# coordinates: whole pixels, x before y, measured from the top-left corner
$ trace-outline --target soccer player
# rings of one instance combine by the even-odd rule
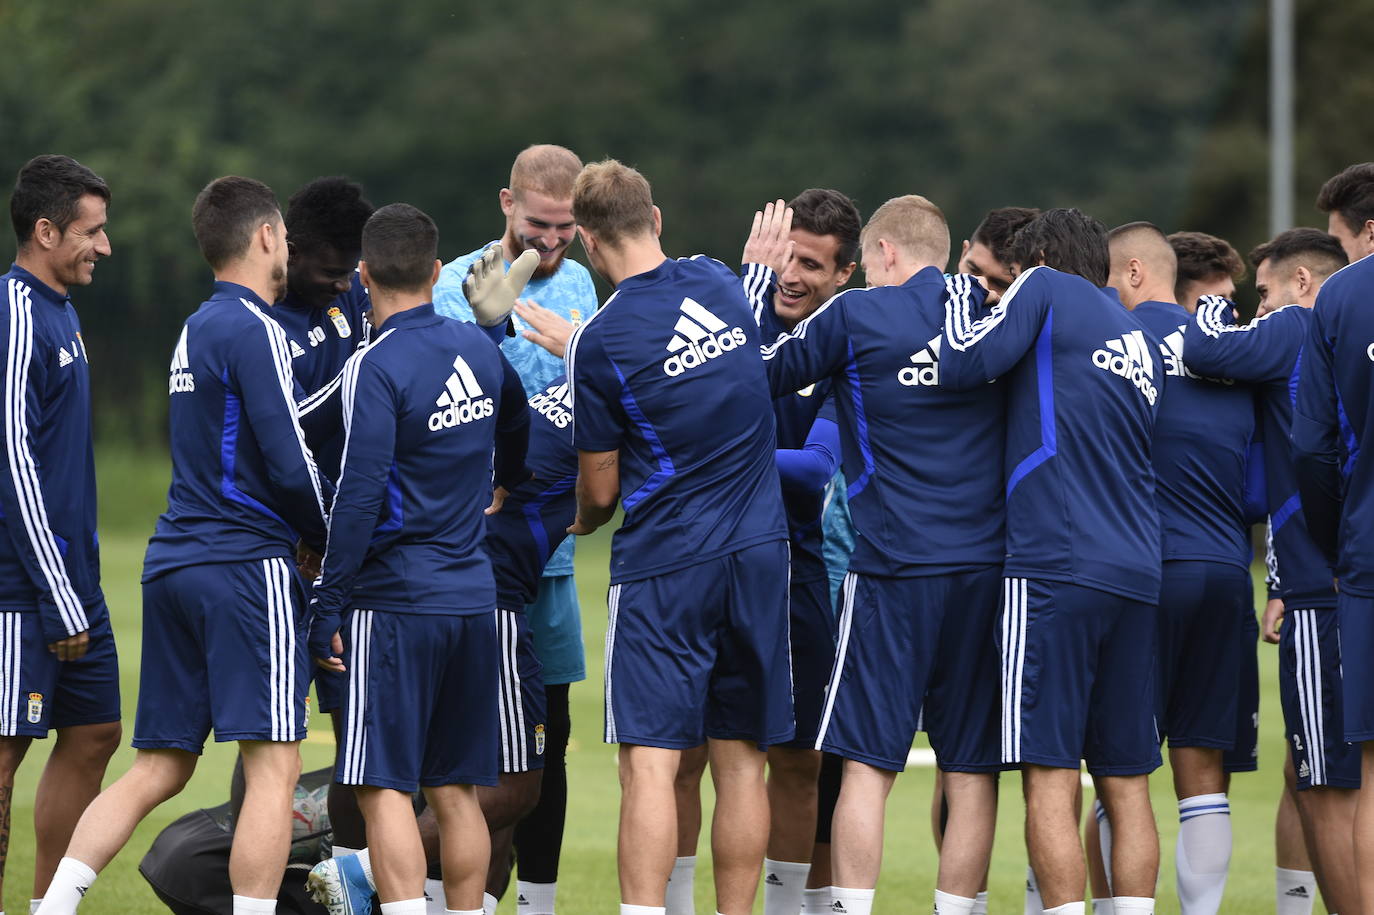
[[[480,912],[490,848],[474,785],[497,783],[499,649],[492,568],[481,546],[494,462],[496,484],[512,488],[525,480],[528,417],[518,376],[481,329],[438,317],[429,301],[439,271],[437,230],[428,216],[411,206],[396,203],[376,211],[364,227],[359,272],[371,296],[377,339],[350,359],[344,378],[345,447],[342,471],[331,517],[330,535],[314,600],[309,650],[319,664],[343,671],[340,623],[349,628],[345,742],[335,779],[356,788],[367,826],[371,864],[383,915],[424,915],[424,854],[409,795],[422,786],[440,827],[446,906],[460,913]]]
[[[271,189],[252,179],[230,176],[211,182],[198,195],[191,215],[195,237],[217,280],[211,297],[186,321],[174,350],[169,377],[172,480],[165,511],[149,544],[144,567],[144,631],[139,702],[133,744],[139,750],[132,768],[87,807],[39,911],[49,915],[72,913],[95,879],[150,811],[185,787],[212,726],[218,741],[237,740],[244,763],[246,792],[229,861],[234,915],[273,911],[290,844],[292,797],[300,767],[298,743],[304,736],[309,667],[301,630],[303,586],[291,562],[298,538],[318,551],[325,535],[322,485],[298,424],[287,338],[269,311],[286,289],[287,235]]]
[[[611,519],[618,500],[625,505],[625,521],[613,539],[606,666],[606,740],[620,743],[621,806],[619,868],[623,915],[661,912],[677,841],[673,785],[681,751],[707,741],[718,796],[712,833],[718,912],[739,915],[751,910],[767,841],[768,817],[762,749],[792,739],[793,727],[787,640],[787,533],[774,457],[774,421],[754,321],[738,277],[709,258],[666,259],[658,240],[662,220],[644,176],[612,159],[585,166],[574,186],[573,211],[592,266],[617,288],[605,306],[575,331],[567,350],[579,463],[575,534],[590,533]]]
[[[1359,752],[1342,739],[1341,714],[1343,691],[1333,574],[1324,556],[1309,535],[1299,498],[1290,442],[1294,386],[1317,292],[1324,280],[1346,263],[1345,254],[1334,237],[1313,229],[1293,229],[1256,248],[1250,255],[1264,299],[1288,303],[1243,326],[1235,326],[1232,303],[1220,297],[1203,297],[1183,339],[1186,368],[1204,377],[1227,378],[1253,385],[1260,399],[1270,523],[1283,616],[1273,620],[1267,612],[1262,635],[1272,641],[1279,618],[1280,690],[1286,730],[1296,770],[1298,808],[1322,897],[1332,911],[1357,911],[1358,900],[1352,843],[1353,817],[1360,777]]]
[[[1339,580],[1338,612],[1344,700],[1343,721],[1335,723],[1346,740],[1361,746],[1362,780],[1355,822],[1355,864],[1363,913],[1374,911],[1374,696],[1369,677],[1370,658],[1374,658],[1374,589],[1368,543],[1373,489],[1368,451],[1374,402],[1371,398],[1370,354],[1374,333],[1368,309],[1374,277],[1374,163],[1362,163],[1349,167],[1323,184],[1317,200],[1318,208],[1329,213],[1330,234],[1339,240],[1352,264],[1331,277],[1318,294],[1303,355],[1293,421],[1293,436],[1302,504],[1314,540],[1334,564]]]
[[[1225,240],[1206,233],[1191,231],[1180,231],[1166,237],[1175,253],[1177,264],[1176,283],[1174,293],[1175,298],[1190,314],[1195,311],[1198,298],[1203,295],[1218,295],[1234,300],[1236,284],[1246,277],[1246,268],[1237,251]]]
[[[1007,539],[1000,644],[1002,652],[1002,762],[1021,764],[1027,804],[1027,846],[1046,912],[1061,915],[1083,912],[1084,863],[1074,810],[1080,757],[1086,760],[1115,829],[1113,907],[1118,914],[1152,912],[1159,849],[1146,778],[1161,763],[1153,725],[1153,662],[1160,569],[1159,527],[1150,462],[1151,439],[1165,376],[1141,324],[1100,288],[1108,282],[1109,258],[1104,227],[1075,209],[1045,210],[1016,235],[1014,260],[1023,271],[997,304],[980,315],[981,289],[966,280],[948,308],[939,382],[956,390],[975,390],[994,378],[1008,378]]]
[[[1164,233],[1151,223],[1136,222],[1109,232],[1110,280],[1124,306],[1145,326],[1158,350],[1168,389],[1159,409],[1152,443],[1163,541],[1161,594],[1157,611],[1159,708],[1157,722],[1161,738],[1167,736],[1180,822],[1176,851],[1177,887],[1183,915],[1217,912],[1223,896],[1232,844],[1223,753],[1235,743],[1238,690],[1244,651],[1244,617],[1253,618],[1253,586],[1249,575],[1250,549],[1245,513],[1247,456],[1254,433],[1255,413],[1250,388],[1197,377],[1185,369],[1180,357],[1190,314],[1174,300],[1177,258]]]
[[[511,660],[524,671],[506,671],[506,678],[522,677],[531,710],[546,705],[544,748],[521,761],[522,771],[543,770],[538,805],[512,829],[497,837],[488,892],[498,898],[508,884],[512,838],[517,857],[517,895],[527,903],[522,915],[552,915],[567,801],[566,749],[570,733],[569,685],[585,679],[585,664],[574,565],[574,542],[570,537],[545,564],[539,590],[524,615],[534,635]],[[571,205],[573,183],[582,165],[576,154],[562,146],[539,144],[524,149],[513,162],[508,186],[498,193],[506,227],[499,241],[507,264],[524,251],[536,251],[540,260],[524,293],[530,299],[524,305],[577,324],[591,316],[597,305],[596,290],[587,268],[566,256],[575,231]],[[564,371],[561,354],[553,356],[532,340],[534,329],[520,320],[523,308],[511,322],[521,334],[506,341],[501,348],[521,376],[528,398],[540,394]],[[474,320],[462,286],[472,264],[491,246],[491,242],[445,265],[434,291],[434,306],[440,314],[459,320]],[[542,668],[543,690],[536,689],[535,670]]]
[[[1011,206],[989,210],[969,238],[963,241],[956,271],[981,279],[988,289],[987,304],[994,304],[1014,281],[1013,266],[1009,261],[1011,241],[1017,231],[1039,214],[1039,209]]]
[[[829,378],[834,387],[856,545],[842,595],[839,642],[815,746],[846,759],[832,830],[833,910],[866,915],[871,909],[880,867],[885,804],[892,785],[905,762],[922,713],[945,774],[950,813],[935,902],[940,914],[970,912],[986,873],[995,823],[995,773],[1000,767],[997,738],[996,654],[991,650],[1004,542],[1002,485],[997,472],[978,474],[961,486],[950,482],[964,466],[1001,467],[1004,438],[1003,387],[985,384],[965,394],[939,388],[949,232],[939,208],[915,195],[891,199],[875,212],[862,232],[861,259],[869,289],[843,292],[762,351],[775,395]]]
[[[0,570],[0,618],[6,623],[0,649],[7,660],[0,682],[10,700],[0,717],[0,876],[7,856],[14,776],[33,738],[57,730],[57,739],[38,785],[35,801],[36,839],[34,897],[42,897],[83,809],[99,792],[105,768],[121,737],[117,652],[100,583],[90,405],[89,363],[78,317],[69,299],[72,287],[90,285],[97,262],[112,253],[105,226],[110,191],[99,175],[67,156],[43,154],[27,162],[18,174],[9,206],[18,247],[15,262],[4,277],[4,307],[7,422],[2,434],[9,472],[0,476]]]

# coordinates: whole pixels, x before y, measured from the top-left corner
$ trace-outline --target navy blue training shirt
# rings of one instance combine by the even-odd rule
[[[1374,456],[1366,445],[1374,431],[1374,293],[1374,258],[1366,257],[1334,273],[1320,289],[1310,322],[1310,331],[1302,355],[1292,431],[1303,509],[1314,541],[1335,561],[1341,589],[1362,597],[1374,597]]]
[[[282,328],[270,316],[270,306],[245,286],[216,281],[212,296],[185,322],[171,359],[169,422],[172,475],[167,509],[160,517],[146,553],[143,580],[147,582],[171,570],[191,565],[293,556],[297,538],[318,549],[325,543],[325,489],[298,423],[289,342]]]
[[[758,330],[738,277],[718,261],[700,256],[665,261],[652,270],[624,279],[600,310],[577,329],[567,347],[567,364],[573,392],[575,447],[589,453],[619,450],[621,499],[626,518],[612,540],[611,583],[630,581],[670,572],[761,543],[786,539],[787,533],[774,454],[775,430],[771,399],[758,348]]]
[[[984,289],[969,276],[952,277],[938,383],[956,390],[974,390],[1001,377],[1007,389],[1006,495],[1007,499],[1006,575],[1066,582],[1153,604],[1158,600],[1161,571],[1160,532],[1151,449],[1156,413],[1164,384],[1157,347],[1151,343],[1142,324],[1112,296],[1080,276],[1037,266],[1021,274],[998,302],[986,310]],[[970,463],[956,479],[966,479],[976,470]]]
[[[1167,394],[1160,403],[1153,439],[1153,461],[1156,477],[1164,560],[1205,560],[1249,568],[1252,550],[1244,511],[1249,447],[1255,432],[1255,407],[1250,387],[1230,380],[1208,380],[1187,369],[1182,360],[1184,334],[1193,317],[1179,304],[1149,301],[1138,304],[1131,312],[1148,329],[1160,349],[1163,373],[1168,379]]]
[[[529,421],[520,380],[499,349],[479,327],[441,317],[429,303],[394,314],[377,330],[376,341],[349,359],[342,383],[346,443],[339,485],[330,518],[329,541],[315,590],[315,616],[335,620],[351,607],[411,614],[467,615],[493,611],[496,601],[491,566],[482,544],[485,534],[484,509],[490,505],[495,451],[495,481],[509,488],[522,482]]]
[[[1263,406],[1263,435],[1270,524],[1278,586],[1275,596],[1283,599],[1290,609],[1335,608],[1336,600],[1329,563],[1308,534],[1300,499],[1290,439],[1301,352],[1312,315],[1309,309],[1292,303],[1242,326],[1235,325],[1233,303],[1219,296],[1203,296],[1184,338],[1184,362],[1190,370],[1209,377],[1230,378],[1254,385]]]
[[[0,537],[0,611],[40,614],[44,636],[51,643],[85,631],[99,621],[100,587],[96,492],[91,429],[89,365],[77,315],[67,296],[52,289],[15,264],[3,278],[3,335],[8,342],[4,394],[7,422],[0,424],[7,469],[0,473],[0,522],[7,536]]]
[[[1004,550],[1004,502],[1001,483],[1006,424],[1002,385],[980,385],[963,392],[940,387],[946,282],[938,268],[926,267],[902,285],[844,291],[762,350],[771,387],[778,394],[830,378],[842,437],[843,469],[856,540],[849,569],[866,574],[888,576],[934,575],[1001,563]]]

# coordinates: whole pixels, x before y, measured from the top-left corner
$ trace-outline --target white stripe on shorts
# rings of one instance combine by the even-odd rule
[[[503,763],[503,773],[516,773],[529,771],[528,750],[525,738],[525,722],[522,687],[518,664],[519,635],[517,611],[497,608],[498,637],[501,645],[500,711]]]
[[[17,735],[20,690],[22,622],[19,612],[0,612],[0,736],[12,737]]]
[[[621,584],[610,585],[608,592],[608,625],[605,640],[604,679],[605,711],[605,726],[604,739],[606,743],[616,743],[618,738],[614,715],[612,683],[614,643]]]
[[[269,665],[269,700],[272,741],[290,741],[295,739],[295,709],[293,701],[295,674],[295,623],[292,605],[290,571],[285,559],[279,557],[263,560],[267,606]]]
[[[1317,628],[1316,610],[1300,609],[1293,612],[1296,681],[1300,720],[1306,745],[1310,772],[1310,784],[1314,786],[1326,784],[1323,708],[1323,687],[1320,645]]]
[[[340,784],[357,785],[363,783],[366,761],[366,725],[367,681],[373,611],[354,610],[350,630],[350,658],[348,682],[349,694],[347,719],[345,724],[342,774],[339,780]]]
[[[1003,578],[1002,645],[1002,763],[1017,763],[1021,762],[1021,717],[1024,662],[1027,625],[1027,580],[1023,578]]]
[[[855,573],[847,572],[842,583],[841,594],[842,608],[838,627],[837,646],[830,679],[827,685],[825,703],[814,748],[821,750],[831,718],[848,647],[853,617],[853,604],[857,581]]]

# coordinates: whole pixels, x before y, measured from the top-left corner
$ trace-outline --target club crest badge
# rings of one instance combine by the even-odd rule
[[[338,307],[335,306],[328,309],[327,314],[332,322],[339,337],[344,338],[351,336],[351,329],[346,319]]]
[[[582,314],[580,310],[574,308],[569,310],[570,320],[571,323],[576,326],[582,323]],[[1374,345],[1371,345],[1371,350],[1374,350]]]
[[[27,718],[29,723],[37,724],[41,721],[43,706],[43,694],[36,692],[30,692],[28,695]]]
[[[535,749],[536,755],[543,755],[546,741],[545,726],[542,724],[537,724],[534,729],[535,739]]]

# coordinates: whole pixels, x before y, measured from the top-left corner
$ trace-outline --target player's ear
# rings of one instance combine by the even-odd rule
[[[882,258],[883,265],[885,269],[890,271],[895,267],[898,257],[897,247],[891,242],[884,238],[879,238],[878,242]]]
[[[584,248],[590,254],[595,248],[595,239],[590,232],[580,225],[575,227],[578,236],[581,240]]]
[[[1129,279],[1132,285],[1137,286],[1143,282],[1143,266],[1141,261],[1137,258],[1131,258],[1128,262],[1128,271]]]
[[[857,266],[856,262],[851,262],[847,265],[837,270],[835,276],[835,288],[839,289],[845,286],[849,281]],[[965,241],[965,252],[969,243]]]
[[[1306,266],[1300,265],[1296,269],[1294,274],[1298,291],[1300,295],[1306,295],[1312,287],[1313,283],[1312,274]]]
[[[655,239],[661,237],[662,227],[662,216],[661,211],[657,205],[653,205],[652,209],[653,211],[654,235]]]
[[[502,188],[499,193],[499,200],[501,209],[504,215],[508,217],[511,216],[514,210],[514,193],[508,188]]]
[[[429,283],[431,287],[437,284],[440,274],[442,266],[442,261],[436,258],[433,265],[432,274]]]
[[[965,239],[962,243],[961,252],[957,262],[962,263],[967,254],[971,246],[969,239]]]
[[[366,261],[360,260],[358,266],[358,270],[361,282],[365,289],[372,289],[372,283],[368,266]]]

